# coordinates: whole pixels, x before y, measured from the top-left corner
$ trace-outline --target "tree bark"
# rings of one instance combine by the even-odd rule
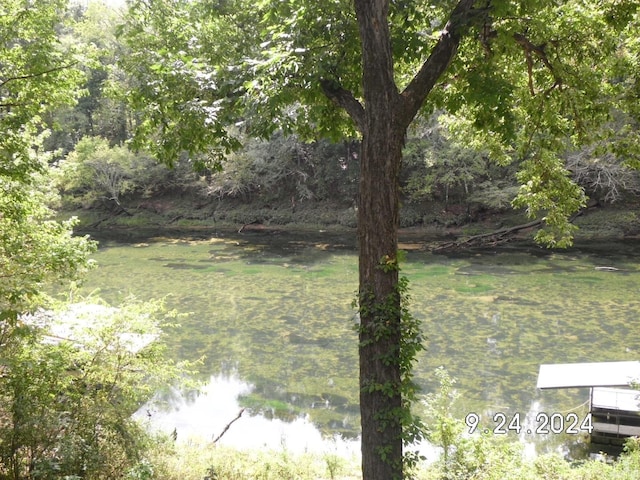
[[[400,300],[397,290],[398,272],[395,266],[397,250],[398,210],[398,169],[401,158],[401,142],[396,131],[384,136],[380,134],[381,125],[363,137],[360,190],[360,203],[358,215],[359,253],[360,334],[359,338],[360,378],[360,402],[362,437],[362,466],[364,479],[387,479],[402,478],[402,425],[392,414],[401,408],[400,370],[398,362],[389,362],[389,358],[395,356],[400,344]]]
[[[365,106],[360,168],[360,201],[358,213],[360,323],[360,402],[362,437],[362,463],[363,479],[402,479],[402,424],[392,415],[401,408],[400,377],[399,364],[387,361],[400,344],[399,297],[397,291],[398,273],[396,268],[383,268],[384,263],[395,261],[397,250],[398,210],[398,177],[405,131],[394,118],[400,99],[393,77],[393,64],[388,23],[388,0],[355,0],[355,7],[360,29],[363,54],[363,82]]]

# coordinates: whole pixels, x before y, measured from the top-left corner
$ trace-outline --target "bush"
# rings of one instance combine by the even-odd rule
[[[139,304],[130,302],[122,308],[114,309],[102,304],[78,304],[63,312],[43,313],[25,319],[17,326],[0,325],[0,478],[23,479],[76,477],[88,479],[118,479],[140,462],[149,444],[149,438],[140,425],[132,419],[132,414],[160,388],[174,381],[181,369],[162,360],[162,345],[156,341],[144,344],[160,335],[159,320],[173,316],[164,312],[160,302]]]
[[[197,192],[204,191],[205,185],[186,160],[178,163],[173,169],[159,163],[148,155],[132,152],[124,146],[110,146],[106,139],[98,137],[84,137],[61,163],[57,171],[57,183],[64,200],[73,207],[89,208],[100,202],[121,207],[121,200],[127,196],[136,195],[142,197],[147,197],[169,191],[183,191],[189,189]]]

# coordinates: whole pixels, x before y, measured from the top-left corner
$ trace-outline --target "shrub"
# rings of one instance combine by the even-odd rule
[[[138,304],[129,301],[123,308],[115,309],[102,304],[77,304],[63,313],[43,314],[27,318],[13,328],[5,325],[0,340],[0,478],[23,479],[78,477],[89,479],[121,479],[126,471],[139,464],[149,444],[149,438],[141,426],[132,418],[132,414],[160,388],[176,378],[181,369],[162,360],[162,345],[156,341],[144,344],[160,334],[160,319],[174,316],[163,311],[161,302]]]
[[[120,201],[127,196],[136,195],[145,197],[169,191],[183,191],[188,189],[198,192],[205,190],[204,183],[194,171],[188,161],[178,162],[173,169],[159,163],[148,155],[131,151],[125,146],[110,146],[106,139],[98,137],[84,137],[60,164],[57,172],[57,182],[64,200],[74,206],[91,207],[100,202],[121,207]]]

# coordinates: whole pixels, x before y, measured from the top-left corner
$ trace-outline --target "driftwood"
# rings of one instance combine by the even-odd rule
[[[426,249],[432,252],[436,252],[476,246],[494,246],[506,243],[512,239],[512,235],[520,231],[540,226],[544,224],[544,220],[540,219],[523,224],[469,237],[459,240],[441,243]],[[587,207],[577,212],[568,219],[571,224],[575,219],[591,209],[597,208],[600,205],[596,202],[587,205]]]
[[[514,234],[520,231],[539,226],[543,223],[543,220],[536,220],[531,222],[486,233],[472,236],[457,240],[441,243],[430,248],[429,251],[436,252],[464,248],[475,246],[484,246],[488,245],[493,246],[508,242]]]
[[[254,221],[247,223],[246,223],[239,228],[238,233],[242,233],[245,228],[251,225],[254,225],[262,223],[258,220],[254,220]]]
[[[229,429],[233,423],[240,419],[243,414],[246,408],[242,408],[239,412],[237,416],[227,424],[220,434],[214,439],[212,443],[216,444]]]

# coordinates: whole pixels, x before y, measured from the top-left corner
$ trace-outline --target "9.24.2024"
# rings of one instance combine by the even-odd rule
[[[527,420],[527,416],[517,412],[511,416],[501,412],[497,412],[492,416],[493,428],[485,428],[481,430],[484,434],[505,435],[512,432],[518,435],[522,433],[531,434],[559,434],[564,433],[568,434],[591,433],[593,429],[591,412],[589,413],[581,420],[579,415],[573,412],[564,415],[560,413],[555,413],[549,414],[543,411],[535,415],[535,422],[531,422],[527,427],[523,427]],[[465,418],[465,423],[469,429],[469,435],[477,431],[481,421],[480,415],[470,411]]]

